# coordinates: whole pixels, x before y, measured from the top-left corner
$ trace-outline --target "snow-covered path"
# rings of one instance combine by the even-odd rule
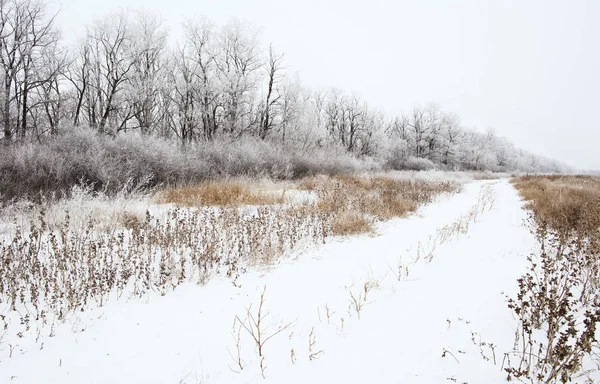
[[[517,278],[525,269],[525,257],[536,244],[522,223],[525,216],[518,196],[507,180],[497,182],[476,182],[466,185],[463,191],[423,208],[413,217],[391,221],[380,225],[378,236],[364,236],[335,240],[285,261],[270,269],[242,274],[235,287],[229,278],[216,278],[205,286],[184,285],[164,297],[153,296],[145,300],[114,303],[83,314],[56,328],[56,337],[45,340],[43,349],[34,348],[0,362],[0,382],[33,383],[218,383],[244,382],[301,383],[312,382],[377,383],[501,382],[505,376],[500,369],[504,353],[512,346],[514,325],[505,303],[505,295],[514,293]],[[265,343],[264,352],[265,380],[261,377],[260,360],[248,334],[242,328],[240,341],[243,370],[237,365],[235,317],[245,318],[248,305],[255,314],[260,293],[265,287],[266,337],[281,325],[293,322],[288,328]],[[435,238],[436,230],[468,213],[476,203],[482,186],[492,183],[496,195],[494,207],[479,216],[466,235],[455,236],[436,249],[431,262],[424,261],[422,253]],[[422,257],[399,282],[396,276],[399,262],[407,265],[420,253]],[[368,288],[367,298],[358,317],[352,298],[364,297],[365,283]],[[495,343],[496,366],[491,348],[477,345],[481,341]]]

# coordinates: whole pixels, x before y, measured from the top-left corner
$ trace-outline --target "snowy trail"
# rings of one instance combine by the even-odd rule
[[[438,248],[431,263],[420,259],[406,280],[398,281],[393,272],[401,257],[404,263],[415,258],[420,244],[427,244],[438,228],[451,223],[472,208],[482,187],[491,182],[476,182],[466,185],[463,191],[423,208],[413,217],[391,221],[379,226],[379,236],[361,236],[333,241],[266,270],[243,274],[234,287],[230,279],[216,278],[205,286],[185,285],[164,297],[153,296],[145,300],[114,303],[85,313],[56,329],[57,336],[46,340],[43,349],[31,348],[25,353],[0,362],[0,382],[31,383],[122,383],[341,382],[349,383],[444,382],[501,382],[504,376],[500,371],[503,353],[512,346],[512,322],[503,297],[516,289],[516,278],[524,271],[526,255],[534,248],[534,241],[522,224],[526,214],[513,187],[505,180],[492,183],[496,195],[494,207],[480,216],[465,235],[455,237]],[[249,304],[255,311],[263,286],[266,290],[265,308],[271,313],[268,319],[271,328],[293,321],[291,327],[265,343],[266,382],[261,376],[258,357],[249,335],[242,333],[240,340],[244,369],[236,374],[236,346],[233,326],[235,315],[243,317]],[[481,333],[482,340],[496,344],[497,366],[481,357],[480,347],[473,345],[471,331]],[[366,282],[372,286],[359,318],[349,306],[352,293],[358,297]],[[324,350],[310,361],[309,340],[312,331],[312,353]],[[493,360],[491,351],[484,349],[484,354]],[[442,358],[444,348],[450,352]]]

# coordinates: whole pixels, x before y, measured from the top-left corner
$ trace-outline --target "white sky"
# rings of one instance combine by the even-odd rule
[[[354,1],[350,0],[122,0],[52,0],[62,6],[60,20],[65,38],[74,39],[82,34],[84,25],[103,14],[122,8],[145,8],[161,15],[176,37],[179,32],[179,24],[186,17],[203,14],[221,25],[235,16],[263,29],[262,39],[265,44],[272,42],[277,50],[284,52],[287,69],[298,73],[303,83],[315,87],[333,86],[361,96],[373,106],[393,114],[433,101],[460,115],[465,126],[482,128],[493,127],[499,135],[507,137],[520,147],[586,169],[600,169],[600,116],[600,7],[600,0],[386,0]]]

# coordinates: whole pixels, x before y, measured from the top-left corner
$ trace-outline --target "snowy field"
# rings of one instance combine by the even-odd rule
[[[36,341],[33,337],[1,342],[0,383],[304,383],[308,382],[379,383],[496,383],[505,382],[506,374],[502,372],[506,352],[512,349],[516,324],[506,304],[506,296],[516,293],[516,280],[526,269],[526,256],[535,249],[535,240],[524,225],[526,214],[519,196],[507,180],[469,181],[458,194],[441,196],[406,219],[397,219],[379,224],[376,235],[336,238],[320,246],[297,252],[272,266],[248,271],[235,281],[225,277],[216,277],[203,287],[187,282],[163,297],[156,293],[142,299],[105,303],[103,307],[70,316],[64,323],[56,326],[55,336]]]

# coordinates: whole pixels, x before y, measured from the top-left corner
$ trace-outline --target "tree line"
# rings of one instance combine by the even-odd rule
[[[415,107],[410,112],[394,117],[388,116],[359,97],[337,89],[311,90],[284,70],[284,55],[271,46],[264,48],[257,29],[244,22],[234,21],[219,26],[204,18],[192,18],[184,21],[182,38],[175,44],[168,44],[168,30],[159,16],[147,11],[122,11],[106,15],[90,24],[77,43],[65,46],[55,17],[44,0],[0,0],[0,122],[5,143],[31,139],[41,141],[46,137],[68,132],[72,127],[87,127],[101,134],[115,136],[128,131],[170,139],[186,146],[217,139],[240,140],[250,137],[300,151],[337,146],[357,157],[377,159],[395,168],[427,169],[435,166],[447,169],[550,171],[566,170],[561,164],[518,149],[492,131],[481,132],[463,127],[458,116],[444,111],[437,104]]]

